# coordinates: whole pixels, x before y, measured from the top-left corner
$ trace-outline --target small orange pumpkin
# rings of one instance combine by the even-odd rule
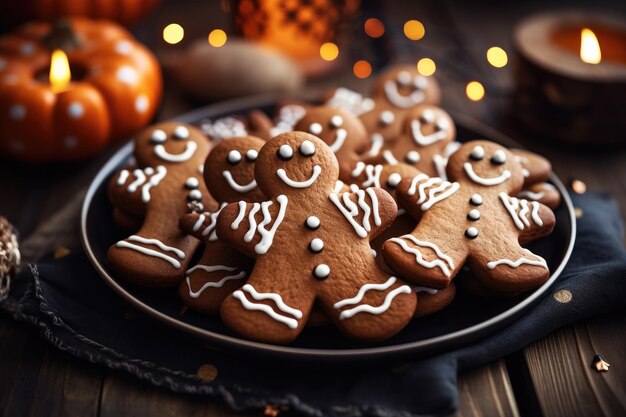
[[[70,160],[92,156],[112,141],[129,136],[150,122],[159,104],[162,91],[162,82],[159,64],[151,52],[133,38],[126,30],[111,22],[75,18],[68,21],[78,46],[66,52],[72,73],[72,81],[62,92],[55,92],[48,79],[52,51],[45,46],[52,29],[50,23],[31,23],[0,39],[0,150],[25,161]]]

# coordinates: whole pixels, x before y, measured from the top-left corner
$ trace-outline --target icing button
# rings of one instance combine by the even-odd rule
[[[189,189],[197,189],[199,186],[199,182],[197,178],[193,177],[189,177],[186,181],[185,183],[185,187]]]
[[[406,158],[407,162],[414,164],[419,162],[420,158],[420,154],[416,151],[412,150],[414,151],[410,151],[406,154]]]
[[[480,214],[479,210],[475,209],[473,209],[468,213],[467,218],[470,220],[475,221],[480,219]]]
[[[313,253],[318,253],[322,251],[324,247],[324,242],[320,239],[318,238],[314,238],[309,244],[309,250]]]
[[[319,228],[320,224],[320,221],[318,217],[314,216],[310,216],[306,219],[305,223],[305,227],[311,230],[315,230]]]
[[[478,237],[478,230],[474,227],[470,227],[465,231],[465,235],[467,238],[474,239],[477,237]]]
[[[200,191],[196,189],[195,190],[191,190],[188,194],[188,198],[191,200],[200,200],[202,199],[202,195]]]
[[[316,278],[322,280],[326,279],[329,275],[330,273],[330,269],[328,265],[324,264],[320,264],[315,267],[313,273],[315,277]]]
[[[479,194],[473,194],[470,198],[470,203],[475,206],[478,206],[482,204],[483,202],[482,196]]]

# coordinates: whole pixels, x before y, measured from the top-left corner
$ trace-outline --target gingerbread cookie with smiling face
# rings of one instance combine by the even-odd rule
[[[445,288],[467,260],[473,271],[485,286],[495,291],[508,292],[518,292],[535,288],[547,280],[550,272],[544,259],[524,248],[519,244],[551,233],[555,223],[554,215],[550,209],[542,204],[510,197],[521,190],[524,180],[521,166],[512,153],[505,148],[489,141],[472,141],[465,144],[451,156],[447,171],[450,182],[420,174],[412,179],[406,179],[399,185],[396,196],[406,210],[421,220],[410,234],[388,240],[383,246],[383,253],[388,264],[403,277],[420,285],[436,288]]]
[[[242,285],[247,277],[252,265],[252,260],[238,252],[229,244],[217,238],[215,228],[220,211],[227,203],[237,201],[255,202],[264,200],[264,195],[257,186],[254,175],[254,166],[259,151],[265,142],[259,138],[249,136],[245,137],[235,137],[217,144],[210,153],[206,161],[204,171],[204,180],[210,193],[220,204],[219,210],[187,213],[180,220],[181,229],[199,239],[204,243],[203,251],[198,261],[185,273],[185,279],[179,286],[179,294],[184,303],[196,312],[213,314],[217,313],[224,298]]]
[[[187,210],[187,204],[191,201],[196,201],[210,209],[215,204],[201,180],[200,169],[210,149],[210,142],[197,128],[176,122],[169,122],[155,125],[139,134],[135,140],[134,154],[138,168],[121,170],[110,180],[108,192],[113,204],[126,212],[140,215],[144,218],[141,227],[136,233],[112,245],[108,252],[108,261],[112,268],[124,278],[135,284],[156,287],[164,287],[178,284],[184,278],[184,273],[199,242],[179,229],[178,225],[179,219]]]
[[[437,106],[425,104],[419,106],[407,113],[404,123],[403,133],[389,146],[384,147],[381,153],[378,157],[366,159],[368,163],[396,163],[400,161],[413,166],[429,176],[437,176],[438,172],[435,160],[437,156],[442,157],[450,143],[452,143],[456,135],[456,129],[450,116]]]
[[[369,341],[385,339],[400,331],[412,317],[416,306],[416,296],[408,286],[378,268],[368,242],[392,222],[396,214],[396,204],[386,192],[375,187],[351,193],[338,194],[333,191],[339,174],[337,159],[332,151],[322,140],[303,132],[281,134],[267,142],[259,153],[254,171],[259,187],[271,200],[250,205],[244,201],[227,205],[218,218],[217,235],[241,251],[257,259],[247,284],[226,298],[220,310],[223,321],[232,329],[250,339],[281,344],[292,342],[303,329],[316,300],[329,318],[345,333],[360,340]]]
[[[361,156],[368,148],[370,144],[367,133],[362,123],[354,114],[342,109],[325,106],[308,108],[306,114],[294,125],[294,130],[310,133],[323,140],[335,154],[340,166],[340,178],[347,178],[355,167]]]
[[[421,75],[417,70],[416,65],[398,65],[391,68],[378,76],[375,82],[372,95],[373,99],[382,98],[390,105],[394,108],[402,110],[410,109],[422,104],[432,104],[436,105],[440,103],[441,97],[440,89],[438,84],[434,78]]]

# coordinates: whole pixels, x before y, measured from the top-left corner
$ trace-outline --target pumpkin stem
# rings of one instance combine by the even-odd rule
[[[54,22],[48,34],[43,38],[42,43],[50,50],[60,49],[66,52],[79,46],[80,42],[72,27],[71,19],[66,18],[60,18]]]

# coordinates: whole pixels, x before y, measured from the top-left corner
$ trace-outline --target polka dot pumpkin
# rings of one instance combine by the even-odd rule
[[[81,44],[67,53],[72,73],[72,82],[64,91],[54,91],[48,81],[51,51],[44,46],[43,40],[52,28],[49,23],[31,23],[0,39],[0,141],[0,151],[26,161],[35,162],[51,160],[74,160],[92,156],[113,141],[128,137],[151,121],[160,101],[162,89],[161,72],[156,58],[123,28],[111,22],[73,18],[70,24]]]

